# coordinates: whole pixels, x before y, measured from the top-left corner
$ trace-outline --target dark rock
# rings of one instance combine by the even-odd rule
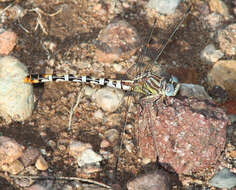
[[[28,147],[21,157],[21,159],[25,167],[27,167],[32,164],[34,164],[37,159],[40,155],[40,151],[37,149],[32,147]]]

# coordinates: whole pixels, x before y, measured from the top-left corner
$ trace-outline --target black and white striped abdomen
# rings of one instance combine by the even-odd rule
[[[33,75],[26,76],[24,82],[34,84],[38,83],[53,82],[70,82],[89,83],[98,85],[107,86],[114,88],[125,90],[131,90],[133,82],[134,81],[126,80],[115,80],[103,78],[96,78],[88,76],[75,76],[71,74],[58,76],[59,75],[53,75],[55,74],[49,75],[45,74],[41,75],[37,74],[31,74]]]

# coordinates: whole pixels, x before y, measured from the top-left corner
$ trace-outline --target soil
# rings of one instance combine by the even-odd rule
[[[160,15],[145,8],[147,1],[143,0],[135,1],[127,1],[134,6],[112,8],[112,1],[86,1],[64,0],[60,1],[48,0],[35,0],[33,1],[16,1],[17,4],[27,11],[24,17],[14,21],[10,20],[4,24],[6,28],[10,28],[18,35],[18,43],[11,55],[15,56],[28,67],[30,73],[45,73],[91,75],[97,77],[102,77],[119,79],[130,78],[126,72],[135,62],[140,52],[130,58],[117,63],[123,66],[122,72],[115,71],[113,67],[114,63],[105,64],[96,62],[94,58],[95,47],[94,42],[100,30],[116,19],[124,19],[136,29],[143,43],[150,32],[153,24],[154,18],[157,17],[157,22],[155,26],[151,43],[144,61],[149,61],[157,55],[156,49],[160,46],[162,41],[166,42],[169,36],[189,6],[184,3],[180,4],[175,14],[168,16]],[[86,175],[79,173],[77,163],[68,153],[66,148],[71,141],[80,141],[91,144],[95,151],[99,152],[103,134],[109,129],[114,128],[121,132],[123,128],[129,102],[125,101],[119,109],[113,113],[104,112],[104,121],[98,121],[93,115],[95,111],[99,109],[89,97],[84,96],[74,113],[72,124],[72,130],[68,132],[69,112],[76,101],[78,94],[84,85],[72,83],[50,83],[43,85],[35,86],[35,109],[31,118],[24,122],[15,122],[7,125],[1,120],[1,131],[2,135],[14,138],[19,143],[27,147],[31,146],[46,150],[47,154],[46,159],[49,165],[52,175],[86,177],[108,184],[112,182],[111,174],[114,169],[116,157],[106,160],[102,164],[102,172]],[[158,65],[166,66],[167,70],[178,77],[181,82],[200,84],[206,84],[206,74],[210,66],[202,64],[200,60],[200,51],[211,42],[210,31],[202,25],[205,8],[208,4],[204,1],[194,1],[191,12],[168,44],[158,61]],[[124,187],[126,183],[137,175],[144,172],[138,153],[138,146],[132,152],[128,152],[126,148],[122,147],[116,182]],[[125,139],[130,140],[136,145],[134,120],[138,117],[136,109],[137,105],[133,102],[131,110],[128,115],[128,124],[133,125],[133,129],[125,134]],[[34,8],[38,8],[48,14],[41,14],[43,28],[39,26],[35,31],[38,14],[34,11],[29,11]],[[49,146],[49,140],[56,143],[55,149]],[[9,183],[20,189],[10,178]],[[78,63],[86,63],[88,67],[82,67]],[[56,12],[60,10],[56,15],[48,15]],[[121,7],[123,1],[118,1]],[[96,89],[101,88],[89,85]],[[100,2],[101,7],[96,5]],[[126,94],[126,99],[130,95]],[[7,3],[1,5],[4,7]],[[52,48],[55,43],[56,47]]]

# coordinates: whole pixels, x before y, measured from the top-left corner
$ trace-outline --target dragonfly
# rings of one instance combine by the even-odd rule
[[[175,76],[161,76],[156,73],[151,71],[151,65],[149,64],[146,65],[143,71],[141,71],[140,66],[142,56],[138,56],[137,64],[130,68],[134,67],[140,71],[136,70],[136,76],[131,80],[120,80],[104,78],[97,78],[90,76],[78,76],[70,74],[63,75],[49,74],[31,74],[25,77],[24,82],[31,84],[38,84],[50,82],[72,82],[89,84],[93,84],[102,86],[106,86],[122,90],[136,93],[141,94],[141,100],[151,100],[156,102],[160,100],[162,103],[166,97],[176,96],[180,88],[180,84],[178,80]],[[178,29],[184,21],[188,15],[191,9],[191,5],[183,16],[179,23],[175,27],[173,31],[169,36],[168,39],[161,47],[158,51],[159,52],[153,61],[153,63],[156,63],[167,45],[170,41]],[[121,139],[119,147],[119,151],[117,157],[113,176],[116,178],[116,174],[119,162],[123,140],[124,126],[121,133]],[[150,43],[156,20],[155,20],[147,42],[148,45]],[[127,112],[125,117],[125,122],[124,127],[127,123]],[[147,45],[145,50],[144,48],[144,54],[147,50]]]
[[[133,80],[118,80],[103,78],[96,78],[88,76],[75,76],[71,74],[59,76],[54,74],[32,74],[25,77],[24,82],[27,83],[34,84],[38,84],[48,82],[54,82],[52,81],[59,82],[72,82],[87,83],[110,87],[119,89],[127,91],[131,91],[135,92],[140,93],[148,97],[153,97],[157,96],[163,98],[166,96],[174,96],[176,95],[178,91],[180,86],[176,77],[172,76],[168,79],[159,76],[154,73],[148,72],[144,74],[140,76],[139,76]]]

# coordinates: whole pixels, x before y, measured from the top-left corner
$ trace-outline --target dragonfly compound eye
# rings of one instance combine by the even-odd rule
[[[174,88],[173,84],[169,84],[169,82],[166,86],[165,93],[166,96],[173,96],[174,94],[175,89]]]

